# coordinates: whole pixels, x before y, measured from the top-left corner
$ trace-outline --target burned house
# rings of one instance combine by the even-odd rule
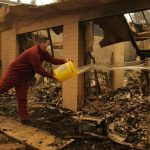
[[[50,84],[42,84],[42,86],[36,86],[29,91],[29,112],[31,116],[31,124],[22,124],[16,114],[17,111],[15,94],[12,88],[8,93],[1,94],[0,101],[0,149],[25,149],[29,149],[52,150],[60,149],[71,150],[77,149],[106,150],[113,149],[118,150],[127,149],[131,150],[136,149],[150,150],[150,112],[150,97],[143,95],[142,88],[146,88],[139,81],[144,74],[141,75],[142,70],[137,73],[131,71],[131,76],[128,76],[128,86],[123,87],[124,71],[120,70],[109,72],[112,77],[112,85],[105,85],[115,88],[108,91],[103,89],[103,85],[99,84],[98,72],[93,70],[91,79],[87,72],[78,76],[61,83],[50,80]],[[124,65],[124,61],[134,61],[129,63],[139,63],[142,67],[144,58],[150,58],[150,26],[150,19],[148,15],[150,7],[149,0],[138,0],[134,1],[128,0],[70,0],[43,6],[37,6],[21,4],[7,6],[7,4],[0,5],[0,48],[1,74],[5,70],[14,59],[27,48],[35,44],[39,36],[43,35],[49,37],[50,41],[49,51],[52,55],[64,58],[72,58],[76,67],[80,67],[96,63],[99,65],[106,65],[118,62]],[[89,81],[92,79],[90,83],[97,90],[89,91]],[[134,60],[138,55],[142,61],[138,62]],[[132,16],[136,13],[138,14],[136,22]],[[106,77],[106,73],[102,71],[102,77]],[[129,22],[125,19],[124,14],[128,16]],[[139,13],[143,18],[138,19]],[[145,76],[149,75],[147,70]],[[60,102],[63,96],[63,103]],[[62,92],[62,96],[58,95]]]
[[[102,47],[119,42],[126,41],[130,40],[130,36],[128,32],[127,25],[124,18],[124,14],[136,11],[145,10],[150,8],[150,4],[148,0],[137,0],[136,2],[127,0],[124,1],[120,0],[99,0],[95,1],[87,0],[78,1],[71,0],[65,1],[48,5],[37,7],[36,6],[24,5],[9,6],[1,7],[0,12],[0,56],[2,73],[8,66],[16,57],[21,51],[20,49],[24,45],[19,42],[19,38],[24,34],[34,32],[41,30],[53,29],[56,34],[63,33],[63,48],[61,57],[73,59],[76,66],[77,67],[83,66],[85,63],[85,51],[90,51],[91,45],[90,46],[91,39],[85,38],[85,34],[91,34],[86,32],[86,23],[92,20],[96,24],[100,26],[104,31],[104,39],[99,43]],[[84,74],[74,78],[67,81],[62,84],[63,88],[63,106],[70,109],[75,110],[82,108],[84,101]],[[117,61],[122,61],[123,58],[117,57],[122,55],[121,46],[118,51],[114,54]],[[123,73],[121,76],[120,72],[114,74],[119,74],[116,79],[114,77],[115,82],[118,82],[118,78],[122,79]]]

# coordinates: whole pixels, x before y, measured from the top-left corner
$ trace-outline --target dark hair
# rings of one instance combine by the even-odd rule
[[[47,37],[41,36],[43,37],[39,37],[38,39],[38,43],[47,42],[48,39],[49,41],[49,38]]]

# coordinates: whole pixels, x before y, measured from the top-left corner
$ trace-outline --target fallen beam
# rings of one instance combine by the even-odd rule
[[[71,139],[84,140],[94,140],[92,139],[96,140],[94,139],[102,140],[106,140],[107,138],[108,137],[97,135],[92,133],[84,132],[83,135],[78,135],[66,136],[63,138],[67,139]]]
[[[0,131],[9,136],[19,141],[28,145],[33,148],[40,150],[53,150],[60,149],[71,143],[73,140],[74,139],[68,140],[63,140],[54,136],[49,133],[33,127],[24,125],[17,121],[7,117],[4,117],[0,116]],[[58,142],[59,140],[59,144]]]
[[[147,37],[148,36],[149,38],[150,34],[150,31],[145,32],[137,33],[137,37]]]

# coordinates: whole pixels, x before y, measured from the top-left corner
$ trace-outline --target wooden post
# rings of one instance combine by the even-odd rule
[[[11,30],[8,30],[1,32],[1,51],[2,67],[2,72],[6,71],[5,70],[9,65],[12,61],[14,61],[18,53],[17,46],[16,33],[14,29],[9,29]]]
[[[118,63],[118,65],[124,63],[124,43],[117,43],[119,44],[115,44],[114,46],[113,61]],[[112,87],[114,89],[115,89],[119,88],[123,86],[124,75],[124,71],[122,70],[116,70],[118,71],[113,71]]]
[[[75,22],[71,23],[66,23],[64,26],[64,31],[63,33],[64,41],[63,45],[64,55],[65,58],[69,58],[73,59],[75,66],[78,67],[83,66],[84,62],[84,55],[83,42],[83,38],[82,33],[79,27],[79,23],[78,22]],[[63,83],[63,107],[67,108],[71,110],[76,111],[81,108],[82,108],[84,99],[84,79],[83,75],[80,75],[78,76],[68,80]]]
[[[0,75],[1,77],[2,67],[2,61],[1,52],[2,54],[1,49],[1,31],[0,34]]]

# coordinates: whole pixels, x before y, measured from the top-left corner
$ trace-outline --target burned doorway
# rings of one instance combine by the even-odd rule
[[[101,70],[93,69],[88,69],[88,67],[91,68],[93,67],[90,67],[97,64],[102,65],[106,65],[111,63],[112,59],[112,50],[106,47],[107,48],[102,48],[99,43],[103,40],[104,36],[104,31],[94,20],[92,21],[85,21],[80,23],[82,27],[84,40],[84,59],[85,69],[86,67],[88,71],[87,71],[84,73],[85,77],[85,99],[92,99],[99,98],[103,95],[101,94],[108,93],[109,89],[111,89],[111,76],[110,71],[108,72],[105,71],[100,69]]]

